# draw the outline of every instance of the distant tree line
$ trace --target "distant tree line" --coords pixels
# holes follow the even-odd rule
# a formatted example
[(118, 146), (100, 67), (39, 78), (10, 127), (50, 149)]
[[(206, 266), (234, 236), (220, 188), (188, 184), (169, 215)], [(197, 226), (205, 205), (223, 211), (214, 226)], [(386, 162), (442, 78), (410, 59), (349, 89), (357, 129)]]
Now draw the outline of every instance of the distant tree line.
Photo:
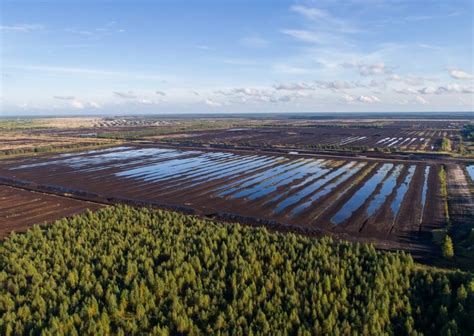
[(25, 154), (34, 153), (42, 153), (56, 151), (61, 151), (79, 148), (92, 147), (97, 147), (107, 145), (111, 145), (104, 142), (80, 142), (76, 143), (66, 144), (54, 146), (37, 146), (31, 147), (15, 148), (3, 150), (0, 150), (0, 157), (5, 156)]
[(272, 233), (263, 228), (251, 228), (233, 224), (222, 224), (172, 212), (116, 206), (62, 220), (43, 228), (36, 226), (24, 234), (12, 234), (0, 244), (0, 335), (83, 335), (185, 334), (286, 335), (472, 335), (474, 328), (474, 281), (471, 273), (449, 272), (420, 267), (405, 253), (378, 253), (372, 245), (356, 244), (324, 238), (318, 239), (292, 234)]

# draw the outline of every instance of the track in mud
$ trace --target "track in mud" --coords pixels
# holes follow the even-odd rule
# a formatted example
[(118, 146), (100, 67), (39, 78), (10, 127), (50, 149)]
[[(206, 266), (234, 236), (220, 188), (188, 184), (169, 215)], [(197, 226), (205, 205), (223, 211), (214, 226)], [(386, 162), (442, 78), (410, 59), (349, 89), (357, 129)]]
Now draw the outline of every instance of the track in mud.
[(24, 231), (35, 224), (41, 224), (77, 214), (82, 212), (87, 209), (94, 210), (99, 209), (101, 205), (89, 202), (35, 192), (30, 191), (4, 185), (0, 185), (0, 238), (4, 237), (9, 233), (13, 231), (20, 232)]

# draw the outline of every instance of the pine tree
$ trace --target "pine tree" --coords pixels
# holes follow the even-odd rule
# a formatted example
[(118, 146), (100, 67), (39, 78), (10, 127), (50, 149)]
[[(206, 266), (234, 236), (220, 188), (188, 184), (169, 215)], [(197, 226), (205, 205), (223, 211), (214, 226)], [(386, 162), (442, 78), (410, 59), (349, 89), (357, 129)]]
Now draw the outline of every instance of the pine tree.
[(442, 247), (443, 256), (448, 259), (452, 258), (454, 255), (454, 249), (452, 241), (448, 234), (446, 235), (443, 242), (443, 249)]
[(471, 273), (419, 270), (407, 253), (380, 253), (370, 245), (341, 242), (326, 238), (316, 239), (294, 234), (276, 234), (266, 230), (213, 222), (171, 212), (127, 207), (109, 207), (94, 213), (90, 212), (18, 235), (13, 235), (0, 243), (0, 334), (118, 334), (241, 334), (250, 335), (267, 334), (276, 330), (281, 334), (331, 333), (336, 334), (438, 334), (441, 330), (447, 334), (470, 335), (474, 327), (472, 320), (474, 295), (474, 279)]

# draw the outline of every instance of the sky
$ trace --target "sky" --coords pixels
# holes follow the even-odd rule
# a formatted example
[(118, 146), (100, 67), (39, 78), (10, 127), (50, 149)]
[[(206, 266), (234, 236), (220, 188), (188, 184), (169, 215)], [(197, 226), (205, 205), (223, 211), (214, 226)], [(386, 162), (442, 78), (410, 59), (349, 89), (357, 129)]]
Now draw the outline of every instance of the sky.
[(269, 0), (184, 1), (64, 0), (48, 1), (0, 0), (0, 115), (51, 114), (105, 114), (267, 112), (474, 111), (474, 66), (473, 55), (474, 33), (474, 0), (338, 0), (295, 1)]

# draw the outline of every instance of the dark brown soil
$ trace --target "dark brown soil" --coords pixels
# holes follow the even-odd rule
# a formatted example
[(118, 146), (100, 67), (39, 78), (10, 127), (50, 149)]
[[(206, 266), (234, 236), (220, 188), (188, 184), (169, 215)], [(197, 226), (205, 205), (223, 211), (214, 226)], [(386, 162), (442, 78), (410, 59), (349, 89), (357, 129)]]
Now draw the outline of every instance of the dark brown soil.
[[(438, 165), (431, 161), (426, 204), (424, 210), (420, 207), (424, 166), (418, 161), (399, 161), (395, 163), (404, 165), (393, 190), (384, 203), (372, 217), (368, 217), (366, 210), (371, 200), (382, 187), (383, 182), (378, 185), (372, 195), (368, 195), (363, 205), (346, 221), (337, 226), (330, 221), (332, 217), (377, 170), (384, 163), (395, 161), (357, 158), (324, 158), (331, 170), (346, 164), (350, 161), (367, 163), (360, 171), (312, 204), (297, 216), (292, 217), (290, 213), (292, 209), (325, 186), (334, 182), (335, 178), (329, 180), (280, 214), (275, 212), (276, 203), (268, 203), (272, 198), (282, 193), (288, 198), (303, 188), (287, 189), (305, 180), (306, 174), (256, 200), (217, 195), (216, 188), (240, 183), (243, 179), (269, 168), (259, 167), (243, 172), (239, 175), (221, 178), (195, 185), (193, 178), (177, 175), (167, 180), (148, 181), (135, 178), (116, 177), (117, 172), (149, 165), (146, 161), (133, 162), (126, 157), (107, 163), (92, 161), (83, 167), (64, 164), (61, 156), (52, 154), (40, 157), (11, 159), (0, 162), (0, 183), (23, 188), (26, 190), (4, 186), (0, 187), (0, 233), (4, 235), (11, 230), (22, 230), (35, 223), (41, 223), (79, 212), (86, 208), (96, 209), (103, 204), (125, 203), (135, 205), (147, 205), (249, 224), (265, 225), (274, 228), (311, 234), (328, 234), (354, 241), (372, 242), (385, 249), (403, 249), (425, 255), (433, 253), (430, 231), (443, 225), (443, 206), (439, 196)], [(418, 165), (397, 215), (391, 212), (390, 205), (397, 189), (404, 179), (409, 163)], [(303, 158), (297, 155), (257, 153), (272, 158), (278, 155), (288, 162)], [(70, 156), (79, 159), (94, 155), (89, 153), (77, 153)], [(22, 169), (12, 169), (24, 164), (39, 164), (46, 164)], [(186, 171), (205, 175), (195, 167)], [(234, 152), (255, 156), (256, 152)], [(190, 153), (181, 158), (189, 158), (199, 155)], [(157, 158), (153, 164), (167, 161)], [(150, 147), (134, 146), (138, 149)], [(221, 162), (231, 162), (225, 158)], [(47, 195), (43, 193), (55, 194), (59, 196)]]
[(64, 217), (68, 217), (81, 212), (87, 209), (95, 210), (101, 207), (101, 205), (89, 202), (47, 194), (29, 191), (4, 185), (0, 185), (0, 238), (4, 237), (12, 231), (19, 232), (25, 231), (34, 224), (41, 224), (53, 221)]

